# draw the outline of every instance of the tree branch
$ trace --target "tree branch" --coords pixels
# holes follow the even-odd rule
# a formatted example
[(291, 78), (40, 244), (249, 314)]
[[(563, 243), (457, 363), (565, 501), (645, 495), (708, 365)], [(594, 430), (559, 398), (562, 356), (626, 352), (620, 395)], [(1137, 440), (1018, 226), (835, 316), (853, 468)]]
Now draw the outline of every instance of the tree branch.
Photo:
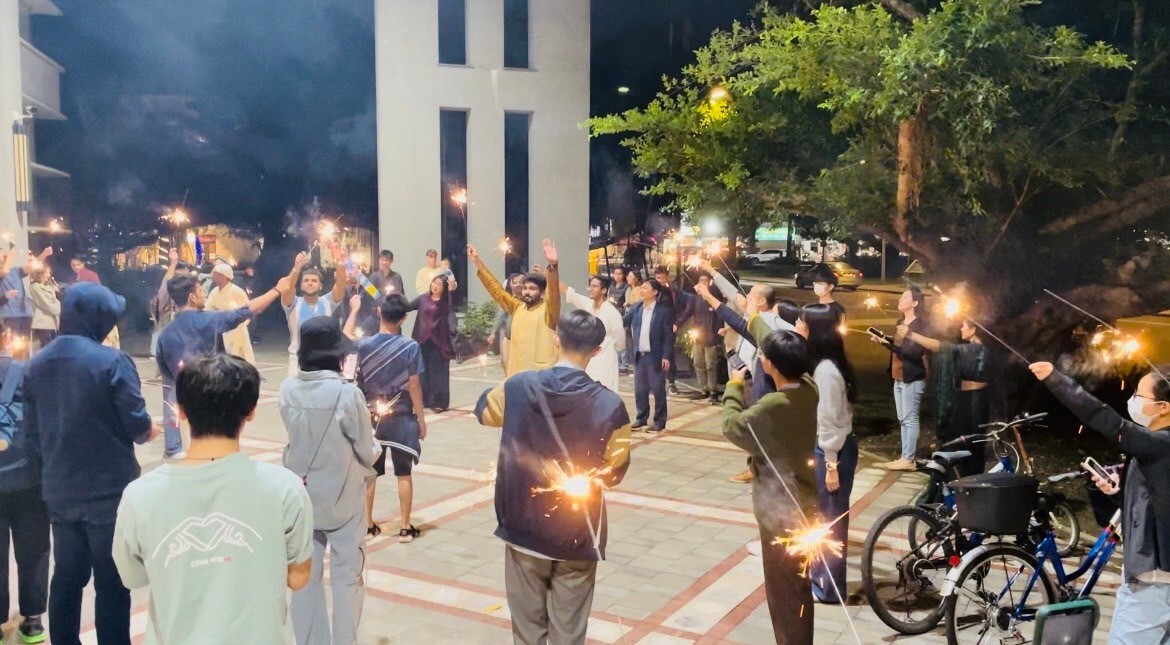
[(905, 0), (880, 0), (881, 5), (891, 12), (910, 22), (922, 18), (923, 14), (919, 11), (911, 4)]
[(1130, 226), (1147, 217), (1170, 207), (1170, 174), (1147, 181), (1132, 188), (1116, 198), (1107, 198), (1082, 208), (1060, 219), (1050, 223), (1041, 229), (1041, 233), (1049, 235), (1062, 233), (1081, 225), (1105, 218), (1109, 219), (1097, 229), (1099, 233), (1106, 233)]

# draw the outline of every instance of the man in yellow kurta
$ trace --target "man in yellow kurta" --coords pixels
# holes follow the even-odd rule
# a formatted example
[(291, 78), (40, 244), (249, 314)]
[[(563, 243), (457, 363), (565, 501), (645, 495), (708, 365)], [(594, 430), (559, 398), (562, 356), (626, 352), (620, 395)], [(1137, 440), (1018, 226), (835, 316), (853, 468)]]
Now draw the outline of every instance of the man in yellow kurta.
[[(206, 299), (205, 309), (209, 311), (228, 311), (247, 306), (249, 298), (244, 289), (233, 282), (234, 270), (225, 263), (219, 263), (212, 269), (212, 280), (215, 285)], [(247, 321), (222, 335), (225, 351), (229, 354), (239, 357), (255, 365), (255, 360)]]
[(509, 377), (523, 371), (545, 369), (553, 366), (557, 359), (557, 349), (554, 341), (556, 328), (560, 315), (560, 299), (558, 269), (558, 255), (554, 242), (545, 238), (543, 246), (548, 266), (545, 274), (531, 273), (524, 276), (521, 296), (517, 298), (501, 285), (485, 265), (474, 246), (468, 245), (468, 255), (477, 267), (477, 274), (491, 297), (511, 316), (509, 353), (504, 372)]

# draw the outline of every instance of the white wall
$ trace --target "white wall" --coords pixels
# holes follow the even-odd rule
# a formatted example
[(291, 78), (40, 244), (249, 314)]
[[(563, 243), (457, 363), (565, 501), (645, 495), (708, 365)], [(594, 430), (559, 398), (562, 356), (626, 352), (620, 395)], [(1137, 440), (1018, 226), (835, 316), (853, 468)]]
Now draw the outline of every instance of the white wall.
[[(583, 288), (587, 272), (589, 193), (589, 141), (582, 125), (588, 116), (589, 100), (590, 9), (588, 0), (530, 0), (529, 70), (504, 70), (503, 65), (503, 0), (467, 0), (467, 66), (438, 66), (438, 0), (375, 0), (380, 245), (395, 252), (397, 268), (412, 286), (415, 271), (424, 264), (425, 250), (441, 246), (440, 202), (439, 109), (468, 109), (468, 236), (498, 278), (504, 269), (503, 256), (495, 249), (504, 231), (504, 115), (506, 111), (532, 112), (530, 140), (529, 260), (542, 262), (541, 239), (547, 236), (558, 241), (562, 274), (568, 283)], [(470, 299), (481, 303), (487, 295), (469, 267)]]
[(27, 232), (18, 226), (15, 189), (15, 173), (12, 128), (13, 122), (23, 111), (21, 80), (20, 3), (11, 1), (0, 2), (0, 231), (14, 233), (16, 246), (27, 249)]

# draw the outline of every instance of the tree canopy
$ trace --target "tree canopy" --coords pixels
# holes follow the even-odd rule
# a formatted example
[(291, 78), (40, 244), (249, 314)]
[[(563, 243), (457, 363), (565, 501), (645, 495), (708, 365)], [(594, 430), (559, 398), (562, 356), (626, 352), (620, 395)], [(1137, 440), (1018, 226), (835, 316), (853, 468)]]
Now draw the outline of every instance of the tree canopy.
[(798, 213), (820, 217), (831, 230), (876, 232), (942, 270), (969, 273), (991, 266), (1008, 267), (1023, 254), (1047, 267), (1035, 276), (1074, 276), (1065, 268), (1075, 249), (1092, 248), (1103, 262), (1085, 263), (1098, 274), (1142, 250), (1133, 234), (1170, 209), (1170, 167), (1162, 151), (1170, 139), (1167, 116), (1170, 98), (1162, 85), (1150, 81), (1166, 69), (1170, 9), (1146, 0), (1043, 6), (1035, 0), (950, 0), (928, 3), (885, 0), (871, 3), (818, 3), (810, 10), (785, 10), (763, 4), (752, 21), (715, 34), (677, 78), (665, 78), (662, 90), (648, 106), (590, 120), (593, 136), (619, 135), (632, 153), (635, 171), (647, 181), (646, 192), (672, 198), (674, 207), (689, 213), (716, 208), (734, 217), (740, 231)]

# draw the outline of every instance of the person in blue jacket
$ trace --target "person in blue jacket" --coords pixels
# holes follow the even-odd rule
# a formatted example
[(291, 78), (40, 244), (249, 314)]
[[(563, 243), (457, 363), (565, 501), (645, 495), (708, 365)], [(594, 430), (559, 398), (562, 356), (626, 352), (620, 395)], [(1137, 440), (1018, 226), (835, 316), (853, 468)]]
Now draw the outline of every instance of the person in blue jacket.
[(82, 594), (92, 575), (96, 592), (95, 617), (98, 641), (104, 645), (130, 645), (130, 595), (116, 570), (111, 551), (118, 504), (124, 488), (141, 474), (133, 445), (146, 443), (157, 437), (162, 428), (152, 422), (142, 395), (140, 377), (131, 357), (102, 344), (125, 309), (125, 300), (99, 284), (78, 283), (66, 289), (62, 306), (60, 336), (29, 361), (22, 385), (24, 409), (22, 445), (32, 462), (40, 469), (42, 492), (52, 527), (54, 567), (49, 598), (50, 631), (54, 645), (79, 645)]

